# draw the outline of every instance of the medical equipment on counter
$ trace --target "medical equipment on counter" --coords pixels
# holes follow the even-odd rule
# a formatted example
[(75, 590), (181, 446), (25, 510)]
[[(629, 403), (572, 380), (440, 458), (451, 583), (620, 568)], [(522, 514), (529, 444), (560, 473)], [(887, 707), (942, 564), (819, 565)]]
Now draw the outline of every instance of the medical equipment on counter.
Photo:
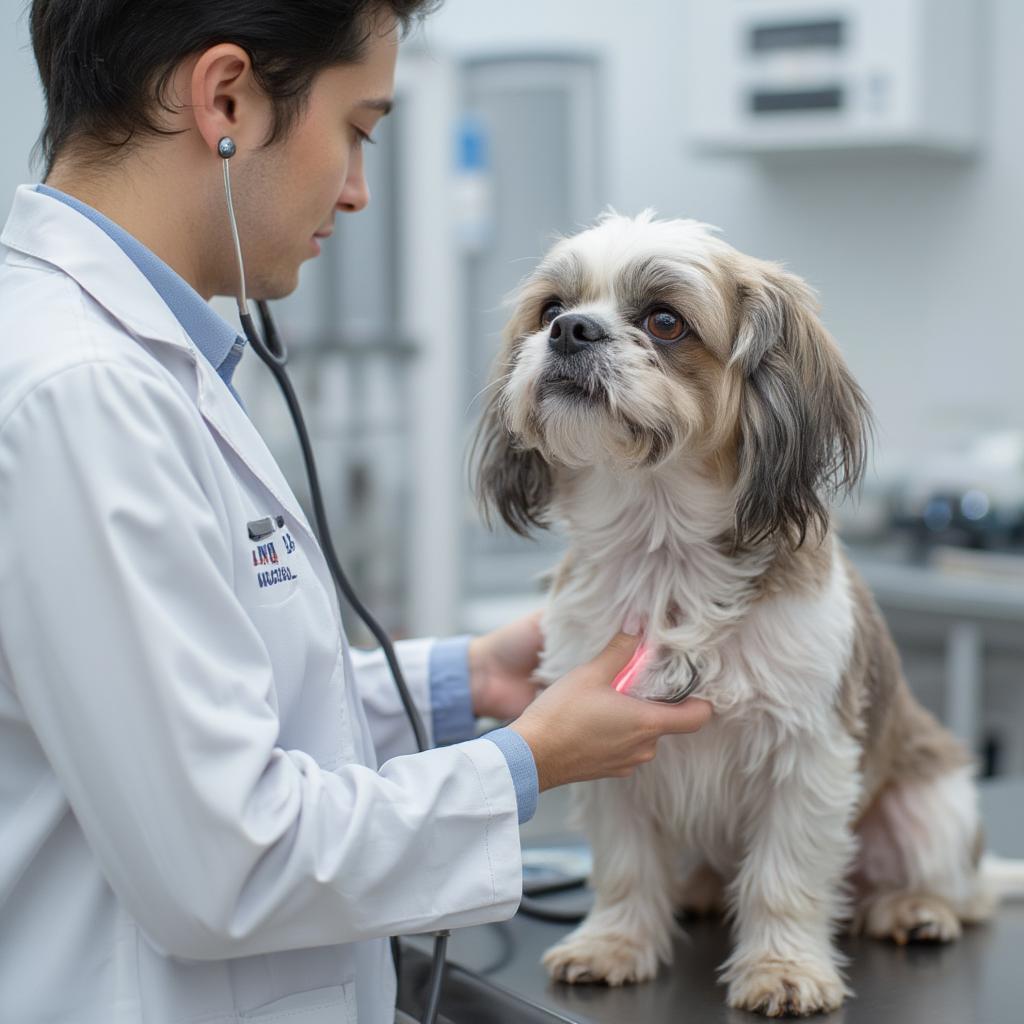
[[(246, 339), (262, 361), (267, 365), (282, 391), (297, 431), (308, 478), (318, 538), (336, 586), (379, 643), (383, 651), (420, 751), (428, 749), (426, 731), (409, 692), (390, 638), (358, 597), (343, 571), (331, 538), (314, 456), (305, 420), (286, 370), (288, 354), (265, 301), (256, 302), (264, 332), (261, 337), (249, 311), (246, 293), (244, 264), (232, 199), (229, 162), (237, 151), (235, 143), (227, 136), (218, 141), (218, 153), (222, 160), (226, 202), (239, 273), (238, 311)], [(449, 931), (436, 932), (427, 1002), (422, 1024), (434, 1024), (439, 1008)], [(397, 974), (400, 974), (400, 952), (397, 939), (392, 937), (391, 944)]]
[(973, 431), (962, 438), (945, 439), (914, 455), (897, 473), (893, 472), (889, 488), (892, 527), (911, 536), (915, 559), (927, 562), (937, 547), (957, 547), (1019, 555), (1024, 554), (1024, 430)]

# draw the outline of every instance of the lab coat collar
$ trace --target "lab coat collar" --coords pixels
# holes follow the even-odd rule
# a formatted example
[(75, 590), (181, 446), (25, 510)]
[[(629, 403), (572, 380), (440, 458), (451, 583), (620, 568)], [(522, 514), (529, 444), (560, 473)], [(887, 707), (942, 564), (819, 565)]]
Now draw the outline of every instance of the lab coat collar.
[(35, 185), (22, 185), (17, 189), (8, 220), (0, 239), (7, 247), (55, 266), (77, 282), (93, 299), (135, 336), (189, 350), (194, 356), (198, 352), (177, 319), (147, 279), (110, 236), (80, 213), (54, 198), (35, 191)]
[(111, 237), (146, 277), (198, 348), (223, 378), (230, 384), (230, 372), (238, 362), (241, 353), (234, 354), (236, 347), (245, 343), (239, 336), (239, 327), (233, 327), (216, 313), (208, 303), (173, 269), (122, 227), (94, 208), (67, 194), (41, 183), (36, 190), (60, 201), (74, 209), (99, 226)]
[(50, 264), (69, 276), (134, 337), (184, 350), (196, 370), (196, 402), (205, 420), (308, 534), (313, 537), (309, 524), (276, 462), (251, 421), (144, 274), (103, 229), (63, 202), (36, 191), (32, 184), (19, 186), (0, 240), (8, 248)]

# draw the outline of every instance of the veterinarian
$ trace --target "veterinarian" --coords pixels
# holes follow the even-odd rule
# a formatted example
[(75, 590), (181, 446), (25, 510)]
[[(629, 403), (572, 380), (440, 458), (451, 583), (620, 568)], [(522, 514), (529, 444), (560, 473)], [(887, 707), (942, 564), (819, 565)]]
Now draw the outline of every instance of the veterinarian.
[[(231, 138), (234, 199), (251, 297), (271, 299), (288, 294), (338, 212), (357, 212), (369, 203), (361, 149), (391, 105), (397, 44), (404, 28), (434, 5), (426, 0), (34, 0), (31, 36), (46, 96), (45, 185), (19, 188), (3, 236), (0, 299), (0, 756), (0, 1021), (90, 1024), (265, 1021), (383, 1024), (394, 1019), (395, 979), (386, 936), (491, 922), (513, 915), (522, 891), (518, 825), (532, 815), (539, 791), (571, 781), (626, 774), (653, 756), (658, 735), (695, 731), (711, 713), (702, 701), (662, 707), (616, 693), (609, 684), (634, 653), (635, 640), (624, 635), (531, 702), (541, 636), (535, 615), (477, 639), (403, 642), (398, 654), (437, 748), (419, 754), (381, 654), (349, 650), (328, 569), (307, 519), (232, 388), (232, 372), (247, 345), (204, 300), (240, 288), (217, 145)], [(516, 719), (510, 727), (473, 739), (476, 716)]]

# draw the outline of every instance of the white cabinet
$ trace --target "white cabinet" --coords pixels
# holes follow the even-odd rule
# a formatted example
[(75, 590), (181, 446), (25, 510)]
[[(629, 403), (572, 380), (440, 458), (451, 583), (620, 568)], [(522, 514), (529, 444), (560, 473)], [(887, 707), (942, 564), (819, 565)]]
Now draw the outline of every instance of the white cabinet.
[(749, 153), (868, 147), (968, 152), (976, 146), (979, 123), (978, 104), (984, 0), (692, 0), (688, 7), (690, 28), (683, 43), (688, 85), (683, 99), (689, 140), (703, 151)]

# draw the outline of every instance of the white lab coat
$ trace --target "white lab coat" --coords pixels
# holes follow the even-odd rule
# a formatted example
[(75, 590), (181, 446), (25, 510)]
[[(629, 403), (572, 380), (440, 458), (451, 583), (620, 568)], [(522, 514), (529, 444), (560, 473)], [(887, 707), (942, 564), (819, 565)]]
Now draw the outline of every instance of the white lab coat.
[[(348, 651), (326, 564), (297, 501), (250, 420), (141, 273), (102, 230), (60, 202), (24, 187), (18, 191), (0, 251), (0, 752), (0, 1021), (90, 1024), (391, 1023), (395, 988), (386, 936), (499, 920), (514, 913), (522, 889), (515, 789), (501, 750), (484, 739), (386, 760), (415, 748), (382, 658)], [(272, 535), (281, 583), (259, 587), (260, 547), (248, 537), (248, 522), (279, 514), (285, 524)], [(427, 677), (429, 641), (399, 645), (421, 713), (430, 722)]]

